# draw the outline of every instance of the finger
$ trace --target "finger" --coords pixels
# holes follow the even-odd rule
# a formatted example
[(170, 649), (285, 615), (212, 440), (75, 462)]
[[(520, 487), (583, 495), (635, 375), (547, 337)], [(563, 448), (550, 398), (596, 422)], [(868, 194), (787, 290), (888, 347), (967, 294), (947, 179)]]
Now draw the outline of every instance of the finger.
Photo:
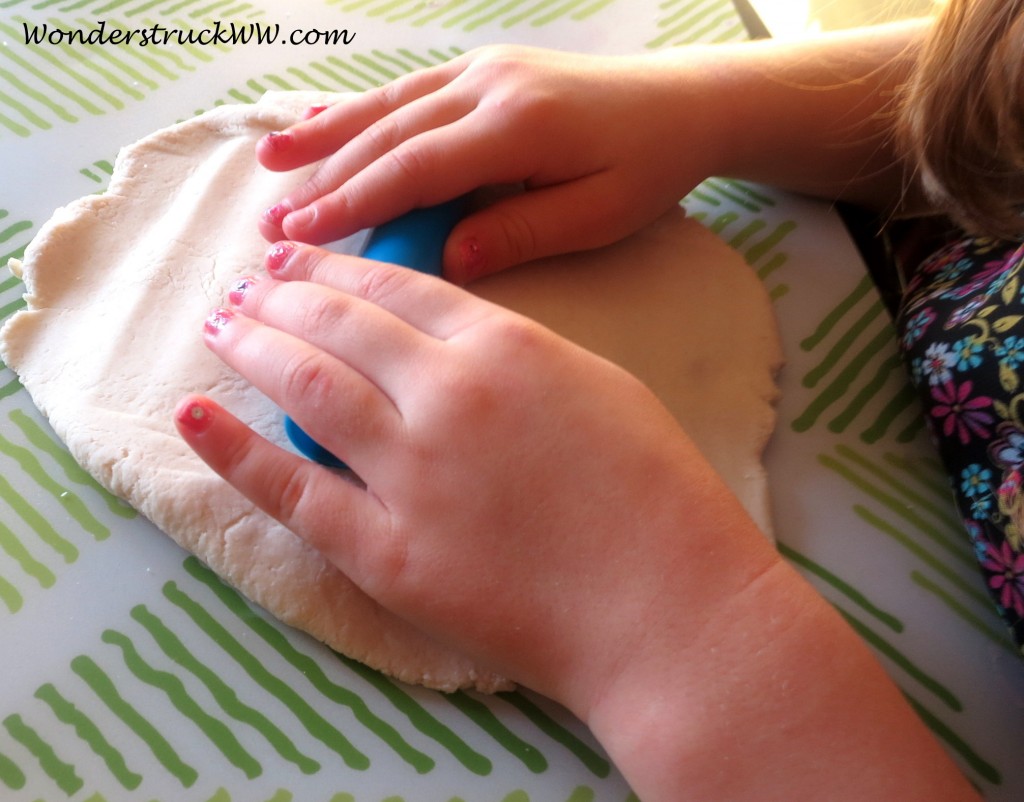
[(277, 171), (286, 171), (325, 158), (377, 121), (409, 103), (436, 91), (451, 81), (462, 69), (455, 61), (416, 71), (376, 88), (359, 93), (343, 95), (339, 101), (316, 113), (280, 132), (272, 132), (259, 140), (256, 147), (257, 158), (264, 167)]
[(316, 104), (307, 108), (303, 115), (303, 120), (309, 120), (331, 107), (332, 104)]
[[(175, 423), (180, 434), (194, 451), (217, 473), (265, 512), (323, 552), (328, 559), (341, 567), (350, 563), (353, 541), (360, 537), (370, 538), (386, 524), (386, 514), (373, 496), (334, 472), (278, 447), (254, 433), (251, 429), (210, 399), (193, 395), (182, 399), (175, 411)], [(322, 526), (326, 519), (331, 526)]]
[[(368, 166), (417, 137), (430, 136), (466, 115), (473, 108), (461, 94), (446, 93), (442, 90), (427, 98), (415, 101), (376, 121), (322, 163), (309, 179), (281, 200), (280, 205), (291, 211), (281, 221), (281, 229), (291, 237), (316, 242), (323, 242), (353, 233), (363, 227), (344, 204), (319, 203), (321, 199), (337, 190)], [(419, 175), (420, 182), (435, 183), (440, 179), (436, 174)], [(419, 205), (418, 199), (412, 198), (412, 206)], [(450, 171), (450, 165), (443, 170)]]
[(494, 312), (493, 305), (441, 279), (404, 268), (347, 255), (333, 253), (317, 247), (287, 241), (277, 243), (268, 250), (265, 263), (269, 274), (284, 281), (303, 281), (326, 286), (376, 305), (427, 335), (440, 340), (446, 340)]
[(382, 307), (354, 295), (307, 281), (280, 281), (250, 277), (236, 282), (229, 296), (233, 305), (248, 317), (298, 338), (343, 362), (381, 389), (390, 398), (398, 398), (409, 380), (410, 368), (430, 360), (432, 350), (439, 342)]
[(625, 204), (619, 192), (610, 192), (605, 174), (597, 173), (565, 183), (528, 191), (505, 198), (465, 218), (456, 225), (446, 242), (443, 260), (445, 277), (459, 285), (512, 266), (550, 256), (600, 247), (614, 242), (648, 222), (645, 209)]
[(363, 476), (366, 458), (386, 453), (389, 444), (399, 441), (403, 423), (396, 403), (374, 382), (342, 361), (299, 338), (227, 309), (213, 312), (205, 325), (205, 343), (216, 355), (289, 414), (310, 437)]
[(484, 185), (521, 182), (529, 178), (528, 155), (517, 142), (510, 142), (500, 150), (495, 147), (496, 142), (507, 141), (493, 134), (497, 123), (476, 110), (447, 125), (429, 130), (404, 140), (343, 182), (335, 189), (310, 202), (300, 211), (289, 211), (281, 217), (282, 229), (288, 238), (319, 244), (391, 220), (412, 209), (432, 206), (466, 194)]

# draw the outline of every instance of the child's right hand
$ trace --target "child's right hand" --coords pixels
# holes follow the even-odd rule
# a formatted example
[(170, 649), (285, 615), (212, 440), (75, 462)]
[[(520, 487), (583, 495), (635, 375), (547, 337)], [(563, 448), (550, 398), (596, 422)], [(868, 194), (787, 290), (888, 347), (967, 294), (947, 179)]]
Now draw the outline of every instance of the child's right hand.
[(466, 217), (451, 233), (444, 254), (445, 275), (457, 284), (534, 258), (604, 245), (617, 240), (656, 218), (709, 174), (715, 144), (708, 135), (706, 108), (696, 115), (682, 99), (678, 58), (655, 55), (620, 58), (586, 56), (504, 45), (476, 50), (439, 66), (419, 71), (334, 105), (283, 132), (268, 135), (257, 146), (258, 159), (271, 170), (287, 170), (325, 158), (313, 176), (265, 214), (261, 227), (267, 239), (287, 238), (321, 244), (387, 221), (413, 208), (433, 205), (486, 185), (522, 184), (525, 190)]
[(189, 397), (178, 410), (181, 435), (225, 479), (332, 561), (383, 606), (447, 646), (568, 706), (589, 725), (638, 795), (651, 802), (698, 800), (978, 800), (857, 636), (831, 607), (781, 559), (665, 408), (638, 379), (531, 322), (431, 276), (315, 248), (282, 244), (267, 257), (269, 274), (232, 290), (233, 312), (221, 311), (208, 322), (206, 344), (366, 480), (364, 488), (262, 439), (210, 399)]

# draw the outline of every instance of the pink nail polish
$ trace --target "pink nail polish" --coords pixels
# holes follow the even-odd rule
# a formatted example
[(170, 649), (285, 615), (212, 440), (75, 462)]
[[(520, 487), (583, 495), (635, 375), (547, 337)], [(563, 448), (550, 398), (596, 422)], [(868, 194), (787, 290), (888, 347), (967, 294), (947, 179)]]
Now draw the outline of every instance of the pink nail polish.
[(285, 216), (289, 214), (291, 210), (287, 204), (283, 203), (279, 203), (265, 210), (262, 216), (264, 221), (275, 226), (280, 226)]
[(278, 272), (282, 270), (290, 256), (297, 248), (297, 243), (289, 241), (279, 241), (270, 247), (267, 252), (265, 259), (265, 265), (268, 271), (273, 272)]
[(239, 279), (233, 283), (228, 295), (228, 299), (232, 305), (237, 306), (241, 305), (246, 293), (258, 280), (254, 277), (250, 276)]
[(265, 135), (264, 139), (270, 149), (276, 152), (280, 152), (285, 150), (290, 147), (293, 141), (292, 136), (288, 133), (277, 131), (273, 131)]
[(326, 105), (313, 105), (308, 108), (304, 114), (303, 119), (311, 119), (324, 111), (329, 107)]
[(213, 413), (206, 404), (200, 401), (193, 400), (183, 403), (176, 412), (176, 420), (185, 428), (196, 434), (201, 434), (208, 430), (213, 422)]
[(232, 310), (224, 308), (219, 308), (211, 312), (204, 324), (204, 328), (207, 333), (211, 335), (216, 335), (226, 327), (230, 321), (234, 318), (235, 314)]

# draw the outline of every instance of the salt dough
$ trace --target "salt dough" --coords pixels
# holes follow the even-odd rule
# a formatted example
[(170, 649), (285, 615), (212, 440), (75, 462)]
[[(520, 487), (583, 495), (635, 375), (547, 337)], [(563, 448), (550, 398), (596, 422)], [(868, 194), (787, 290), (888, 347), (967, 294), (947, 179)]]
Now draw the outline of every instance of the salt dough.
[[(0, 352), (76, 459), (111, 492), (123, 498), (234, 586), (285, 622), (308, 632), (333, 648), (405, 681), (447, 690), (466, 686), (489, 692), (511, 686), (508, 681), (455, 654), (383, 609), (305, 542), (258, 510), (197, 458), (176, 433), (171, 412), (187, 392), (210, 394), (266, 438), (288, 448), (280, 410), (204, 348), (200, 334), (204, 319), (235, 279), (258, 271), (267, 245), (254, 226), (257, 217), (313, 169), (278, 175), (260, 168), (253, 157), (256, 141), (269, 131), (286, 128), (312, 103), (345, 98), (296, 92), (269, 94), (255, 105), (223, 106), (142, 139), (120, 152), (108, 190), (60, 208), (28, 247), (22, 266), (28, 304), (0, 330)], [(775, 375), (782, 357), (770, 301), (745, 262), (709, 232), (677, 211), (618, 245), (585, 254), (548, 260), (478, 282), (473, 290), (524, 313), (619, 363), (646, 381), (680, 420), (766, 533), (771, 529), (766, 484), (760, 456), (774, 426)]]

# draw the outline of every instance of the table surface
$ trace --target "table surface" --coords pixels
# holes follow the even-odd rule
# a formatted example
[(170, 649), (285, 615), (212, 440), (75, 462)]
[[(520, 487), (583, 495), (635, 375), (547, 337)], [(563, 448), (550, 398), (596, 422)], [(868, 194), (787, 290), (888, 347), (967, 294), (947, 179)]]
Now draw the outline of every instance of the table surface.
[[(245, 602), (145, 521), (98, 489), (68, 457), (9, 370), (0, 367), (0, 632), (4, 684), (0, 709), (0, 798), (7, 800), (178, 800), (185, 802), (328, 800), (626, 801), (632, 794), (585, 728), (550, 701), (525, 691), (493, 697), (464, 693), (449, 696), (399, 684), (339, 657)], [(988, 798), (1005, 801), (1024, 797), (1024, 768), (1017, 753), (1024, 740), (1024, 669), (991, 610), (898, 358), (888, 315), (839, 219), (827, 206), (762, 187), (713, 178), (682, 201), (687, 210), (740, 251), (765, 283), (777, 310), (786, 350), (778, 431), (767, 455), (780, 549), (869, 642), (904, 693)], [(484, 43), (503, 41), (605, 53), (643, 52), (699, 41), (739, 41), (748, 34), (729, 0), (342, 0), (288, 4), (260, 0), (0, 0), (0, 263), (18, 255), (56, 206), (105, 187), (118, 148), (155, 129), (219, 104), (252, 101), (268, 89), (360, 90)], [(95, 30), (103, 20), (105, 29), (280, 24), (282, 31), (348, 29), (350, 44), (329, 46), (25, 44), (25, 26)], [(0, 318), (23, 307), (21, 282), (1, 272)]]
[(785, 37), (800, 36), (819, 31), (845, 29), (925, 16), (935, 11), (945, 0), (814, 0), (802, 2), (791, 0), (742, 0), (750, 5), (774, 37)]

